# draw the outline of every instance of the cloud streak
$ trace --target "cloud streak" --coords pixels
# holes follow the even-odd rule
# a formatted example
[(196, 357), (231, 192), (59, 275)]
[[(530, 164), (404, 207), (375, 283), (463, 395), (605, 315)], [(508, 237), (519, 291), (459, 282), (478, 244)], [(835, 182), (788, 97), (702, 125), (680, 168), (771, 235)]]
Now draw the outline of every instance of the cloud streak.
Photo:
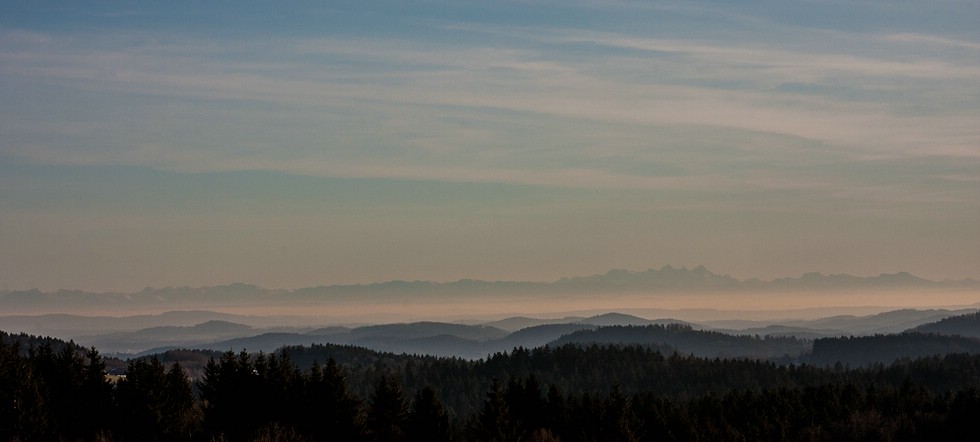
[[(596, 158), (623, 157), (625, 161), (671, 162), (687, 171), (726, 160), (725, 155), (657, 155), (658, 146), (667, 145), (680, 151), (697, 149), (706, 137), (661, 130), (676, 125), (700, 127), (701, 134), (749, 131), (751, 141), (725, 147), (734, 152), (767, 151), (770, 158), (814, 153), (798, 146), (820, 144), (838, 160), (884, 157), (980, 157), (980, 135), (973, 126), (977, 110), (919, 115), (903, 113), (906, 103), (891, 98), (879, 99), (775, 90), (780, 84), (824, 82), (843, 77), (835, 86), (846, 90), (906, 78), (930, 81), (945, 88), (967, 87), (955, 81), (980, 79), (980, 69), (968, 60), (955, 66), (926, 59), (900, 62), (848, 54), (809, 54), (779, 49), (725, 46), (688, 41), (640, 38), (608, 33), (482, 27), (478, 33), (520, 34), (526, 41), (562, 45), (586, 43), (636, 52), (567, 60), (569, 55), (550, 46), (507, 48), (368, 39), (287, 39), (272, 43), (212, 43), (203, 50), (180, 39), (117, 50), (73, 46), (74, 38), (23, 32), (5, 32), (3, 46), (21, 49), (2, 53), (4, 76), (63, 85), (107, 95), (147, 94), (173, 101), (204, 100), (205, 105), (190, 112), (210, 112), (249, 124), (292, 119), (311, 123), (322, 120), (325, 133), (338, 128), (344, 135), (328, 134), (321, 146), (301, 145), (319, 134), (307, 126), (308, 137), (234, 141), (206, 149), (171, 138), (137, 139), (114, 148), (78, 149), (37, 143), (9, 146), (5, 153), (41, 163), (152, 165), (187, 171), (269, 169), (323, 176), (493, 181), (540, 185), (702, 189), (713, 184), (726, 188), (739, 184), (734, 176), (721, 171), (668, 176), (602, 167)], [(276, 61), (259, 57), (225, 60), (230, 52), (263, 53), (251, 44), (274, 50)], [(534, 127), (548, 131), (574, 123), (589, 129), (542, 137)], [(352, 147), (372, 143), (387, 155), (375, 158)], [(86, 124), (55, 127), (70, 137), (86, 132)], [(188, 126), (177, 117), (162, 114), (160, 123), (172, 118), (176, 131)], [(924, 36), (897, 38), (898, 43), (934, 40)], [(291, 155), (268, 151), (275, 145), (296, 151)], [(508, 164), (516, 157), (530, 161), (522, 168)], [(105, 133), (113, 130), (110, 123), (100, 121)], [(236, 130), (218, 123), (217, 132)], [(761, 163), (779, 167), (779, 158)]]
[[(765, 235), (754, 226), (767, 225), (790, 245), (796, 231), (825, 215), (852, 238), (870, 231), (890, 232), (900, 242), (933, 226), (949, 225), (956, 235), (969, 236), (980, 202), (980, 128), (980, 38), (956, 17), (957, 4), (943, 3), (928, 11), (861, 2), (848, 9), (834, 2), (805, 5), (805, 14), (779, 5), (753, 1), (737, 12), (717, 4), (650, 5), (628, 2), (578, 2), (572, 5), (505, 3), (483, 6), (441, 5), (438, 15), (424, 4), (410, 11), (385, 3), (266, 17), (250, 8), (226, 12), (202, 6), (201, 17), (228, 17), (208, 24), (161, 10), (37, 11), (37, 15), (0, 19), (0, 165), (9, 168), (143, 168), (199, 177), (258, 171), (330, 180), (435, 183), (446, 186), (515, 187), (529, 194), (561, 193), (564, 221), (577, 218), (561, 237), (570, 244), (613, 250), (585, 237), (609, 223), (640, 238), (649, 250), (673, 250), (673, 257), (652, 264), (706, 264), (725, 271), (725, 264), (685, 260), (704, 250), (652, 238), (643, 225), (597, 215), (593, 211), (644, 219), (696, 244), (688, 225), (742, 237), (725, 243), (747, 255)], [(9, 201), (29, 202), (29, 193), (8, 177)], [(980, 264), (980, 258), (964, 244), (957, 249), (962, 261)], [(630, 242), (609, 242), (630, 248), (633, 258), (655, 255)], [(554, 276), (605, 270), (562, 268)], [(800, 271), (859, 271), (811, 266)], [(541, 229), (514, 226), (517, 237)], [(18, 224), (30, 227), (33, 214), (24, 213)], [(253, 32), (245, 32), (242, 23), (258, 23)], [(436, 236), (419, 226), (419, 238)]]

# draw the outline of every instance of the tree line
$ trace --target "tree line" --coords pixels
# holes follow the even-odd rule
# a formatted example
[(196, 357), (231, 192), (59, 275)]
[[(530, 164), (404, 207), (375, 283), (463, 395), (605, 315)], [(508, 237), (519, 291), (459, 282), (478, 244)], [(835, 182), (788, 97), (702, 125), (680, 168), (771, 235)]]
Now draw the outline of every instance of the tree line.
[(0, 332), (0, 440), (218, 440), (485, 441), (806, 440), (957, 440), (980, 414), (980, 357), (963, 354), (901, 360), (893, 364), (865, 367), (790, 365), (746, 359), (710, 359), (663, 353), (655, 349), (631, 345), (566, 345), (497, 353), (479, 361), (379, 353), (351, 347), (331, 346), (287, 347), (272, 353), (226, 352), (209, 359), (199, 380), (192, 381), (180, 364), (157, 356), (130, 360), (124, 377), (112, 381), (105, 373), (105, 361), (96, 350), (42, 340), (25, 347)]

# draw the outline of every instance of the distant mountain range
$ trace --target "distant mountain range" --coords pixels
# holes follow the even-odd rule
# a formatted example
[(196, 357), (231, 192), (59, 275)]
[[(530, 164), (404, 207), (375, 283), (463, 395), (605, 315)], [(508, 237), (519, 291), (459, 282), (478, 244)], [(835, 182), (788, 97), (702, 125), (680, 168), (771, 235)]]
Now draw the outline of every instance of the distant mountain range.
[[(103, 327), (128, 326), (137, 318), (151, 324), (164, 318), (175, 322), (212, 317), (194, 325), (160, 326), (79, 336), (59, 335), (84, 347), (94, 346), (109, 356), (127, 357), (160, 353), (177, 349), (195, 349), (207, 351), (229, 351), (271, 352), (286, 346), (334, 345), (356, 347), (384, 353), (480, 359), (517, 348), (533, 349), (544, 346), (579, 345), (642, 345), (662, 352), (711, 358), (761, 359), (782, 363), (806, 362), (821, 365), (830, 365), (838, 362), (852, 366), (880, 363), (889, 364), (898, 359), (957, 353), (980, 353), (980, 313), (975, 309), (951, 310), (916, 310), (906, 309), (865, 316), (838, 316), (806, 321), (786, 321), (740, 329), (725, 329), (667, 319), (652, 320), (620, 313), (553, 319), (514, 317), (482, 324), (419, 322), (346, 327), (257, 327), (215, 318), (229, 318), (226, 314), (195, 311), (136, 317), (115, 318), (103, 317)], [(65, 329), (87, 325), (92, 318), (58, 314), (57, 319)], [(28, 317), (0, 317), (0, 330), (19, 332), (9, 318), (22, 320)], [(51, 318), (39, 316), (33, 319), (39, 321)], [(242, 316), (235, 319), (249, 320), (255, 318)]]
[[(97, 330), (85, 331), (94, 318), (69, 315), (0, 317), (0, 330), (70, 338), (84, 347), (95, 346), (107, 354), (122, 355), (146, 354), (181, 348), (205, 349), (218, 351), (241, 350), (271, 352), (283, 346), (321, 344), (352, 345), (383, 352), (478, 358), (519, 347), (528, 348), (565, 343), (647, 343), (708, 357), (732, 356), (772, 358), (800, 354), (816, 339), (892, 333), (913, 332), (974, 336), (977, 325), (977, 309), (945, 310), (916, 310), (906, 309), (865, 316), (836, 316), (811, 320), (791, 320), (768, 323), (751, 321), (724, 321), (725, 327), (704, 323), (699, 324), (670, 319), (648, 319), (615, 312), (585, 317), (570, 316), (558, 319), (515, 317), (483, 323), (412, 322), (362, 326), (267, 326), (265, 318), (194, 311), (117, 318), (99, 317)], [(650, 326), (685, 327), (671, 332), (637, 329)], [(165, 321), (181, 324), (204, 319), (195, 325), (153, 325)], [(135, 317), (149, 327), (131, 329)], [(615, 331), (608, 327), (633, 327)]]
[(450, 297), (460, 299), (505, 296), (587, 296), (599, 293), (658, 293), (740, 291), (762, 292), (769, 291), (819, 291), (925, 289), (980, 289), (980, 282), (970, 279), (958, 281), (931, 281), (903, 272), (865, 277), (844, 274), (826, 275), (819, 273), (807, 273), (798, 278), (783, 278), (767, 281), (756, 279), (741, 280), (725, 275), (716, 274), (701, 266), (692, 269), (665, 266), (661, 268), (637, 272), (615, 269), (600, 275), (566, 278), (551, 282), (485, 281), (467, 279), (443, 283), (427, 281), (392, 281), (372, 284), (319, 286), (292, 290), (263, 288), (243, 283), (195, 288), (185, 287), (149, 288), (133, 293), (94, 293), (72, 290), (49, 292), (34, 290), (0, 292), (0, 310), (10, 314), (30, 314), (80, 311), (115, 311), (219, 309), (223, 306), (245, 307), (249, 306), (290, 305), (300, 306), (403, 301), (436, 301)]
[(74, 337), (75, 341), (84, 346), (94, 346), (109, 354), (149, 354), (177, 348), (189, 348), (219, 350), (242, 350), (270, 352), (287, 345), (333, 344), (357, 346), (385, 352), (473, 358), (480, 358), (496, 352), (508, 351), (516, 347), (533, 348), (547, 344), (564, 335), (583, 330), (612, 325), (633, 325), (676, 324), (680, 321), (663, 320), (657, 321), (615, 313), (585, 318), (567, 318), (571, 322), (534, 325), (511, 332), (488, 324), (467, 325), (435, 322), (400, 323), (354, 327), (299, 328), (272, 330), (215, 320), (191, 326), (175, 327), (171, 326), (147, 328), (133, 331)]

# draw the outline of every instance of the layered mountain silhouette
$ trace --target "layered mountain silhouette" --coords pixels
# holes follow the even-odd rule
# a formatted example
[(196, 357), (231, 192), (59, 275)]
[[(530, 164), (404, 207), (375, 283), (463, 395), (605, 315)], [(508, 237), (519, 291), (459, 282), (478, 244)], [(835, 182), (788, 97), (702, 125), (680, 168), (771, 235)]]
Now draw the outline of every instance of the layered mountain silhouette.
[[(621, 346), (640, 345), (668, 354), (692, 355), (709, 358), (769, 360), (783, 364), (807, 363), (819, 365), (841, 364), (852, 367), (891, 363), (902, 359), (945, 356), (951, 354), (980, 354), (980, 338), (975, 336), (980, 315), (974, 310), (899, 310), (861, 317), (840, 316), (809, 321), (810, 326), (848, 326), (850, 330), (808, 328), (776, 324), (739, 330), (722, 330), (670, 319), (652, 320), (619, 313), (610, 313), (581, 318), (571, 317), (509, 331), (492, 324), (532, 323), (535, 318), (515, 317), (483, 324), (469, 324), (430, 322), (399, 323), (353, 327), (264, 328), (214, 319), (191, 326), (154, 326), (127, 332), (120, 331), (76, 338), (73, 343), (84, 347), (95, 346), (110, 356), (127, 357), (160, 353), (178, 349), (197, 349), (191, 353), (235, 351), (272, 352), (286, 346), (334, 345), (386, 353), (479, 359), (518, 348), (532, 349), (547, 346)], [(181, 318), (180, 311), (158, 316)], [(183, 312), (197, 318), (206, 312)], [(133, 318), (114, 318), (124, 325)], [(71, 322), (75, 317), (66, 314), (61, 320)]]
[(392, 281), (372, 284), (319, 286), (292, 290), (264, 288), (242, 283), (195, 288), (187, 287), (150, 288), (134, 293), (93, 293), (71, 290), (44, 292), (37, 290), (0, 292), (0, 310), (12, 314), (35, 314), (39, 312), (68, 312), (83, 309), (112, 311), (148, 309), (184, 310), (219, 309), (223, 306), (249, 306), (280, 305), (303, 306), (337, 303), (394, 302), (410, 300), (416, 302), (446, 299), (481, 299), (488, 296), (513, 295), (539, 297), (589, 295), (600, 293), (656, 293), (749, 291), (753, 292), (782, 291), (933, 289), (980, 289), (980, 282), (972, 280), (952, 281), (931, 281), (903, 272), (864, 277), (843, 274), (831, 275), (807, 273), (798, 278), (782, 278), (769, 281), (754, 279), (742, 280), (714, 273), (702, 266), (693, 269), (665, 266), (661, 268), (637, 272), (615, 269), (600, 275), (566, 278), (551, 282), (483, 281), (467, 279), (445, 283), (426, 281)]
[(970, 314), (948, 317), (941, 319), (937, 321), (921, 325), (915, 328), (914, 331), (922, 333), (940, 334), (954, 336), (962, 336), (976, 338), (980, 339), (980, 313), (972, 313)]
[[(218, 321), (210, 321), (190, 327), (153, 327), (134, 331), (75, 337), (80, 344), (97, 347), (110, 354), (149, 354), (176, 348), (196, 348), (223, 351), (228, 350), (273, 351), (282, 346), (321, 343), (358, 346), (386, 352), (474, 358), (484, 357), (488, 354), (510, 350), (516, 347), (532, 348), (545, 345), (564, 335), (583, 330), (612, 325), (643, 325), (680, 323), (672, 320), (654, 321), (624, 314), (612, 313), (586, 318), (569, 318), (571, 322), (548, 324), (526, 327), (512, 332), (486, 324), (469, 325), (434, 322), (399, 323), (353, 327), (298, 328), (271, 330)], [(207, 338), (199, 333), (205, 330), (213, 330)]]
[[(794, 358), (807, 351), (814, 340), (925, 331), (954, 324), (968, 324), (951, 330), (949, 334), (962, 334), (977, 318), (976, 309), (956, 310), (914, 310), (906, 309), (865, 316), (838, 316), (807, 321), (786, 321), (738, 329), (722, 328), (670, 319), (652, 320), (615, 312), (586, 317), (569, 317), (558, 319), (541, 319), (516, 317), (480, 324), (429, 322), (398, 323), (350, 327), (342, 326), (318, 327), (263, 327), (212, 319), (192, 326), (155, 326), (137, 330), (83, 335), (61, 335), (85, 346), (94, 346), (109, 354), (148, 354), (176, 348), (197, 348), (217, 351), (240, 350), (271, 352), (283, 346), (321, 344), (352, 345), (386, 352), (469, 358), (474, 359), (519, 347), (528, 348), (569, 343), (630, 344), (654, 345), (689, 354), (710, 357), (746, 357), (767, 359)], [(84, 324), (91, 318), (66, 316), (59, 317), (66, 328), (75, 318)], [(131, 323), (131, 318), (102, 318), (109, 324), (114, 319), (124, 325)], [(0, 316), (0, 328), (15, 330)], [(159, 317), (180, 318), (180, 312), (172, 312)], [(205, 312), (187, 312), (190, 317), (199, 317)], [(242, 316), (236, 319), (247, 321), (255, 318)], [(542, 321), (539, 325), (517, 326)], [(518, 327), (514, 331), (500, 325)]]

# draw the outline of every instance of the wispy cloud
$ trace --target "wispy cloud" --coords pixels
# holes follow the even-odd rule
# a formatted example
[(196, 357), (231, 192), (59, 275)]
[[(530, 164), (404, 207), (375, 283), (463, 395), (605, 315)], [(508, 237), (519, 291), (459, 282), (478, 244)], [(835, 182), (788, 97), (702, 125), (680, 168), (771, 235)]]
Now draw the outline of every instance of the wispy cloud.
[[(430, 40), (351, 36), (321, 37), (279, 37), (263, 41), (214, 39), (205, 44), (174, 34), (133, 32), (64, 35), (8, 29), (0, 33), (0, 73), (10, 81), (77, 90), (107, 98), (107, 116), (118, 114), (111, 97), (152, 96), (155, 103), (140, 107), (156, 126), (149, 130), (145, 119), (123, 128), (108, 120), (50, 125), (14, 117), (6, 130), (56, 133), (90, 143), (86, 148), (41, 140), (7, 144), (3, 153), (41, 163), (82, 164), (144, 164), (181, 170), (275, 169), (312, 175), (510, 182), (541, 185), (661, 188), (751, 185), (736, 173), (752, 152), (761, 152), (758, 175), (801, 161), (794, 156), (814, 154), (813, 144), (837, 161), (914, 157), (974, 158), (980, 156), (980, 133), (976, 128), (980, 57), (941, 58), (920, 47), (950, 47), (976, 56), (980, 44), (936, 35), (897, 33), (868, 36), (839, 31), (799, 30), (843, 45), (832, 50), (825, 41), (809, 47), (772, 41), (726, 41), (656, 37), (602, 30), (452, 22), (435, 24), (436, 28), (465, 37), (480, 33), (490, 39)], [(213, 142), (203, 145), (186, 134), (211, 113)], [(700, 150), (734, 131), (755, 135), (742, 141), (731, 139), (723, 149)], [(693, 133), (666, 130), (672, 126), (697, 127)], [(242, 128), (269, 125), (264, 134)], [(864, 181), (853, 175), (850, 185)]]
[(922, 44), (930, 47), (966, 49), (976, 52), (980, 50), (980, 42), (951, 38), (942, 36), (912, 33), (898, 33), (894, 34), (887, 34), (880, 37), (881, 40), (888, 42)]
[[(98, 146), (81, 148), (31, 143), (7, 146), (4, 152), (41, 163), (80, 164), (145, 164), (182, 170), (276, 169), (312, 175), (508, 182), (537, 185), (642, 188), (691, 188), (747, 186), (753, 181), (735, 177), (731, 155), (712, 153), (670, 155), (658, 147), (696, 152), (710, 133), (736, 130), (759, 134), (746, 142), (733, 142), (724, 149), (730, 152), (766, 151), (756, 174), (798, 162), (799, 146), (820, 142), (838, 161), (886, 156), (979, 157), (976, 109), (938, 115), (905, 113), (903, 100), (778, 91), (773, 88), (787, 82), (826, 83), (853, 91), (907, 78), (931, 82), (933, 88), (961, 87), (980, 76), (980, 68), (967, 61), (954, 64), (923, 58), (901, 61), (847, 54), (803, 53), (775, 48), (634, 37), (615, 33), (504, 28), (500, 33), (522, 32), (528, 39), (551, 45), (589, 44), (635, 51), (576, 58), (549, 46), (507, 47), (400, 41), (372, 38), (322, 39), (282, 39), (275, 42), (213, 42), (203, 48), (178, 39), (110, 48), (76, 46), (75, 38), (12, 31), (3, 34), (3, 76), (66, 86), (99, 94), (148, 94), (180, 101), (208, 100), (185, 119), (157, 107), (157, 125), (186, 131), (190, 119), (224, 115), (212, 130), (228, 137), (225, 143), (202, 147), (178, 133), (149, 136), (135, 133), (119, 144), (120, 133)], [(268, 136), (242, 140), (223, 120), (271, 126)], [(322, 129), (302, 128), (299, 137), (275, 126), (290, 119), (308, 124), (321, 121)], [(233, 57), (245, 45), (260, 45), (269, 56)], [(78, 124), (48, 128), (71, 137), (86, 130)], [(700, 127), (697, 134), (662, 130), (673, 125)], [(98, 130), (128, 132), (102, 120)], [(363, 149), (372, 144), (385, 153), (381, 158)], [(275, 106), (236, 106), (244, 100)], [(777, 180), (760, 180), (775, 188), (787, 186)], [(665, 162), (676, 172), (661, 176)], [(633, 163), (628, 171), (615, 164), (619, 161)], [(696, 172), (707, 164), (716, 164), (709, 172)], [(255, 46), (243, 52), (262, 54)], [(850, 176), (852, 186), (862, 179)]]
[[(868, 2), (820, 2), (798, 5), (748, 1), (735, 8), (713, 2), (580, 1), (547, 3), (439, 4), (438, 13), (427, 4), (394, 13), (387, 4), (339, 5), (267, 17), (255, 11), (206, 6), (194, 17), (149, 7), (144, 11), (92, 6), (0, 18), (0, 166), (10, 173), (26, 170), (164, 170), (162, 182), (125, 197), (126, 208), (99, 204), (98, 193), (139, 182), (131, 176), (92, 178), (91, 192), (78, 191), (72, 177), (52, 181), (43, 191), (61, 195), (31, 209), (31, 173), (0, 175), (3, 202), (17, 202), (18, 211), (4, 210), (6, 237), (25, 240), (0, 246), (30, 255), (37, 238), (55, 236), (77, 246), (65, 268), (99, 246), (94, 231), (113, 244), (140, 243), (144, 195), (162, 195), (180, 177), (200, 180), (201, 186), (170, 197), (175, 202), (246, 171), (268, 171), (288, 183), (275, 197), (300, 192), (303, 200), (284, 208), (258, 186), (236, 192), (230, 184), (220, 198), (179, 207), (179, 216), (153, 210), (154, 229), (178, 224), (197, 240), (164, 234), (147, 244), (180, 253), (167, 237), (210, 257), (207, 243), (257, 257), (273, 253), (299, 269), (330, 261), (354, 275), (380, 264), (408, 263), (404, 250), (431, 257), (430, 266), (458, 269), (456, 276), (482, 276), (456, 266), (465, 261), (439, 247), (466, 254), (481, 247), (497, 251), (474, 263), (513, 262), (507, 251), (519, 249), (527, 258), (510, 269), (532, 268), (531, 261), (567, 263), (551, 276), (602, 270), (567, 267), (655, 258), (661, 263), (694, 263), (758, 259), (782, 269), (784, 258), (837, 265), (842, 249), (869, 248), (858, 264), (925, 261), (896, 251), (900, 246), (958, 257), (927, 265), (976, 269), (975, 224), (980, 197), (980, 43), (959, 2), (915, 6)], [(338, 183), (394, 183), (380, 191), (327, 203), (318, 197)], [(449, 206), (427, 196), (431, 189), (468, 189)], [(59, 209), (87, 215), (83, 231), (64, 225)], [(262, 253), (249, 252), (245, 238), (257, 231), (267, 235)], [(281, 241), (302, 250), (305, 264), (276, 249)], [(508, 202), (481, 206), (503, 189), (516, 189)], [(235, 231), (214, 244), (206, 238), (224, 226)], [(399, 195), (408, 202), (387, 197), (409, 182), (419, 187)], [(357, 260), (325, 254), (338, 244)], [(324, 185), (311, 195), (301, 177)], [(801, 270), (862, 271), (813, 265)], [(114, 238), (115, 231), (134, 232), (129, 239)], [(814, 251), (807, 258), (794, 255), (802, 247)], [(126, 258), (102, 260), (109, 269)], [(275, 216), (251, 207), (279, 208)], [(884, 258), (872, 250), (896, 250)], [(294, 222), (304, 234), (290, 234)]]

